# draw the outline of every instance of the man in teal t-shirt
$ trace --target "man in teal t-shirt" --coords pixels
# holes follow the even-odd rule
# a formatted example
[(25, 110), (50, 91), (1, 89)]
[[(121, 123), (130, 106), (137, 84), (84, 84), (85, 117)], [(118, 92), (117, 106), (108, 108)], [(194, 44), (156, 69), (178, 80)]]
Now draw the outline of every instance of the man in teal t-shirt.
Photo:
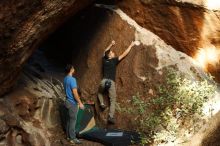
[(76, 138), (75, 129), (76, 122), (77, 118), (78, 108), (78, 104), (80, 109), (84, 109), (84, 105), (82, 103), (80, 99), (80, 97), (77, 90), (77, 85), (76, 80), (73, 76), (73, 75), (75, 71), (74, 67), (71, 65), (67, 65), (65, 70), (67, 75), (66, 76), (64, 79), (64, 88), (66, 96), (66, 98), (65, 105), (68, 110), (68, 114), (69, 116), (67, 121), (66, 130), (67, 137), (70, 141), (71, 143), (80, 144), (81, 144), (81, 141), (80, 141)]
[(74, 77), (67, 75), (64, 79), (64, 87), (66, 95), (66, 99), (74, 105), (77, 105), (77, 102), (73, 95), (72, 89), (76, 88), (77, 90), (77, 86), (76, 79)]

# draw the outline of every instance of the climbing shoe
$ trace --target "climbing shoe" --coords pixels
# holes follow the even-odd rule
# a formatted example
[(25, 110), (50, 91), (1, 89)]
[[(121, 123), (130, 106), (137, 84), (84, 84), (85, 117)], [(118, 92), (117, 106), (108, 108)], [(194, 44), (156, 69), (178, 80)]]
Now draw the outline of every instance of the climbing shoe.
[(105, 110), (106, 106), (105, 104), (101, 104), (100, 106), (102, 110)]
[(75, 139), (70, 140), (70, 143), (77, 144), (82, 144), (82, 143), (79, 139), (75, 138)]
[(115, 124), (115, 118), (109, 116), (108, 119), (108, 123), (111, 124)]

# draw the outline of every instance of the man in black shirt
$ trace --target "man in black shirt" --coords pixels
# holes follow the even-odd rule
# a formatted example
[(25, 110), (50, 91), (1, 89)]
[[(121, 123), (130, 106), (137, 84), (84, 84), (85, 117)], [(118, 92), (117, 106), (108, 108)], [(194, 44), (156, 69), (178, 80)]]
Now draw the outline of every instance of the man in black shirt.
[(103, 101), (103, 92), (107, 90), (109, 95), (110, 101), (110, 109), (109, 113), (108, 122), (114, 124), (115, 122), (114, 115), (115, 111), (116, 97), (117, 96), (116, 93), (115, 82), (116, 68), (117, 64), (129, 53), (131, 49), (135, 44), (133, 41), (130, 46), (118, 57), (115, 57), (114, 51), (110, 50), (113, 45), (115, 45), (115, 41), (112, 41), (112, 42), (107, 48), (104, 53), (103, 62), (103, 78), (100, 84), (98, 96), (101, 106), (103, 109), (106, 107)]

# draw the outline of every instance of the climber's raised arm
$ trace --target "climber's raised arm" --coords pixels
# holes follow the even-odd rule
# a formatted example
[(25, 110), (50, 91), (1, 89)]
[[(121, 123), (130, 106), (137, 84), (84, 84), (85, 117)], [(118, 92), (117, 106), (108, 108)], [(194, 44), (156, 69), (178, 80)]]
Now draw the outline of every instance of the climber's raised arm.
[(105, 56), (105, 52), (111, 49), (112, 46), (115, 45), (115, 41), (113, 40), (109, 46), (105, 49), (103, 56)]
[(119, 62), (120, 61), (125, 57), (126, 57), (128, 53), (129, 53), (131, 49), (135, 44), (133, 41), (128, 48), (118, 57)]

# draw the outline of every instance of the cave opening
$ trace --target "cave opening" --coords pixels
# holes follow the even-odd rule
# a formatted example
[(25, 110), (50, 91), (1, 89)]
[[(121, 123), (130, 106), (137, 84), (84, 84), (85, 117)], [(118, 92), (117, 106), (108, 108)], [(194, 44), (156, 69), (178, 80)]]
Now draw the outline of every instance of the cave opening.
[(43, 48), (47, 57), (52, 59), (56, 63), (66, 64), (67, 63), (71, 63), (77, 56), (79, 54), (82, 52), (88, 52), (89, 50), (88, 45), (93, 37), (93, 36), (97, 34), (99, 29), (102, 25), (105, 20), (105, 15), (106, 15), (104, 11), (101, 11), (93, 6), (92, 6), (79, 13), (68, 21), (58, 29), (50, 36), (48, 38), (41, 46), (40, 48)]
[[(73, 64), (76, 68), (78, 70), (78, 66), (82, 66), (86, 67), (86, 58), (91, 48), (91, 44), (94, 36), (99, 35), (99, 30), (102, 26), (109, 18), (108, 16), (113, 12), (104, 10), (93, 5), (90, 6), (83, 10), (79, 12), (75, 15), (69, 19), (61, 26), (47, 38), (33, 54), (30, 58), (28, 62), (31, 65), (38, 68), (38, 70), (45, 72), (56, 77), (61, 80), (61, 76), (62, 78), (66, 64)], [(97, 1), (97, 2), (109, 4), (114, 4), (112, 3), (107, 3), (104, 1)], [(76, 77), (82, 72), (80, 71), (76, 71)], [(84, 70), (81, 67), (79, 70)], [(100, 43), (99, 41), (95, 43)]]

